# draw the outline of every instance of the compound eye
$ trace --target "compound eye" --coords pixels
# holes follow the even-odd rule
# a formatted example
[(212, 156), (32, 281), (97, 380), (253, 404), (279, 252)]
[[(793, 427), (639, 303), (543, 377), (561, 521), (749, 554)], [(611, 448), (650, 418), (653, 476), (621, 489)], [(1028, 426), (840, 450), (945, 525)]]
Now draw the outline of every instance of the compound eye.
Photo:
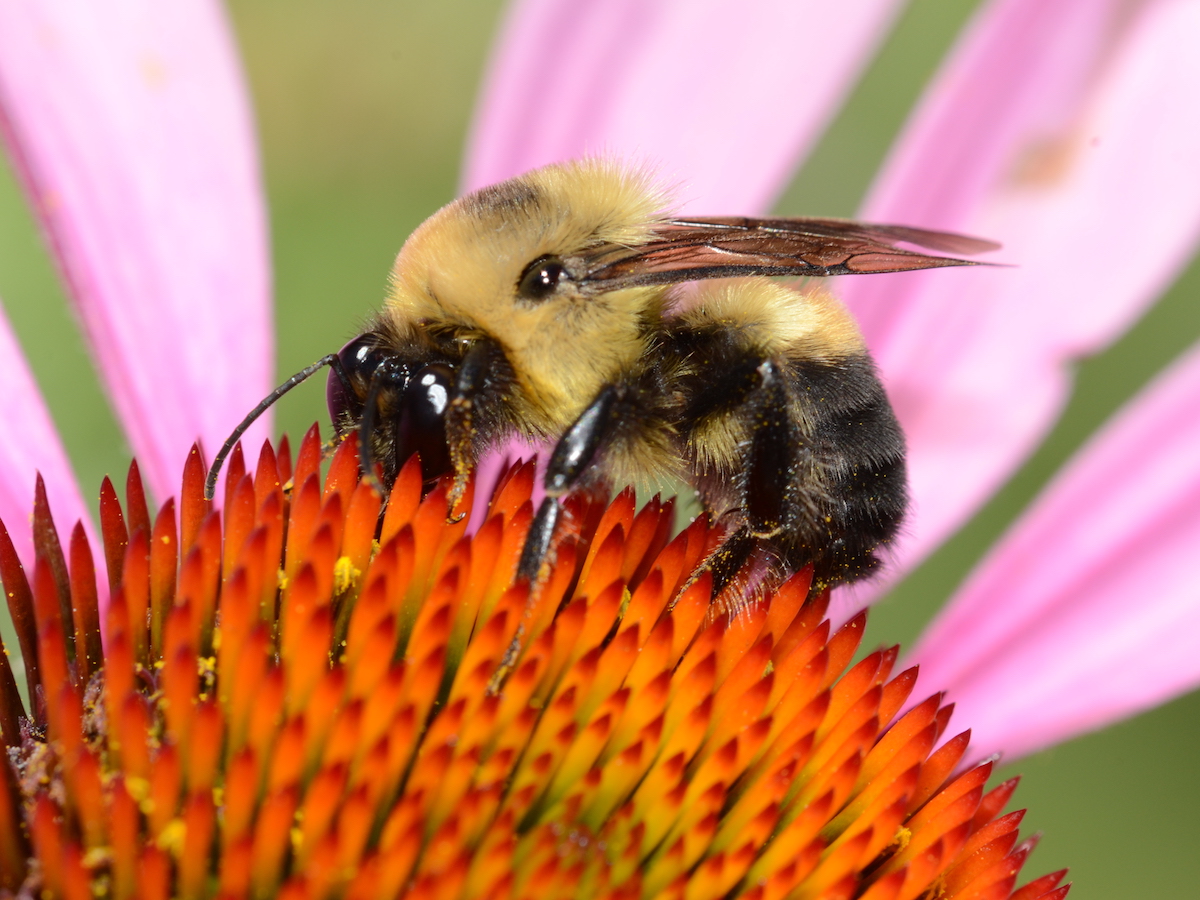
[(388, 352), (378, 347), (374, 336), (363, 333), (349, 342), (338, 352), (338, 357), (349, 381), (350, 393), (337, 372), (331, 368), (327, 381), (326, 392), (328, 408), (334, 424), (344, 423), (347, 416), (356, 421), (361, 415), (372, 377), (380, 365), (388, 356)]
[(545, 300), (554, 293), (561, 281), (569, 277), (561, 260), (553, 256), (545, 256), (536, 260), (527, 267), (522, 276), (518, 286), (518, 295), (524, 299), (538, 301)]

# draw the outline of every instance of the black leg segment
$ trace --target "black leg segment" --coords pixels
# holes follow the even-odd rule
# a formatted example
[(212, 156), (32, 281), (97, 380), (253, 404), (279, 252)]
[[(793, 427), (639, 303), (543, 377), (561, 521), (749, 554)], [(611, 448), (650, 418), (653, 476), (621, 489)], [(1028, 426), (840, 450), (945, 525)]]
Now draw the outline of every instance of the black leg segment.
[(561, 506), (558, 498), (546, 497), (542, 502), (530, 526), (517, 569), (517, 578), (533, 582), (550, 547), (555, 529), (561, 514)]
[(748, 456), (745, 486), (746, 513), (749, 529), (755, 537), (768, 538), (779, 533), (785, 526), (794, 502), (791, 493), (792, 472), (798, 452), (803, 452), (801, 438), (789, 412), (787, 393), (776, 365), (769, 360), (761, 363), (757, 369), (760, 380), (751, 400), (752, 445)]
[(545, 479), (545, 489), (550, 496), (561, 496), (571, 488), (592, 462), (598, 449), (605, 438), (610, 434), (617, 397), (617, 389), (611, 385), (605, 387), (559, 440), (551, 456)]
[(530, 527), (518, 567), (518, 576), (534, 581), (552, 542), (555, 528), (561, 518), (563, 497), (578, 483), (595, 460), (598, 450), (612, 436), (619, 396), (618, 389), (610, 385), (604, 388), (560, 438), (552, 452), (544, 482), (547, 497), (543, 501)]
[[(388, 458), (384, 459), (383, 484), (380, 483), (376, 471), (376, 461), (373, 446), (373, 439), (379, 428), (379, 406), (381, 398), (387, 396), (394, 398), (403, 396), (407, 372), (385, 360), (372, 373), (361, 416), (358, 423), (360, 461), (364, 479), (375, 487), (380, 494), (385, 494), (395, 476), (395, 471), (389, 471)], [(388, 455), (394, 465), (396, 456), (394, 452)], [(389, 428), (393, 427), (393, 423), (389, 421)]]
[(759, 541), (750, 534), (747, 528), (742, 527), (728, 537), (709, 558), (706, 564), (712, 575), (712, 596), (717, 597), (730, 583), (746, 563)]

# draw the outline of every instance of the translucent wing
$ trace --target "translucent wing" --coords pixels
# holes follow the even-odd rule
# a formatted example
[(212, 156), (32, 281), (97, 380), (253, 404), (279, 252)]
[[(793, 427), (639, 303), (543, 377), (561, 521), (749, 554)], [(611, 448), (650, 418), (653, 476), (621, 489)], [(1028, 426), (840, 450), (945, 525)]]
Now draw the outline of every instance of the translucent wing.
[(783, 276), (820, 276), (896, 272), (939, 267), (987, 264), (948, 256), (930, 255), (896, 246), (902, 242), (942, 253), (973, 254), (998, 249), (999, 244), (963, 235), (902, 226), (870, 224), (838, 219), (721, 217), (668, 220), (658, 227), (651, 242), (635, 247), (606, 247), (580, 260), (584, 283), (606, 291), (633, 286), (752, 275)]

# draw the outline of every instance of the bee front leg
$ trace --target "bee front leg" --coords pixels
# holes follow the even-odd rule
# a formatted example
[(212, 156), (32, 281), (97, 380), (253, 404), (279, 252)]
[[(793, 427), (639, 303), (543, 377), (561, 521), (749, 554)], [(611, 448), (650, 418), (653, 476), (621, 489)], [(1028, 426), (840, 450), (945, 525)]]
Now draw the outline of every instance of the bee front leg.
[(445, 420), (447, 448), (454, 474), (454, 480), (448, 496), (448, 519), (457, 522), (466, 514), (459, 509), (475, 462), (475, 441), (477, 430), (475, 419), (476, 400), (487, 386), (488, 378), (501, 354), (499, 347), (489, 340), (477, 340), (471, 346), (458, 367), (454, 391), (448, 402)]
[(528, 532), (517, 570), (517, 577), (534, 581), (550, 548), (556, 527), (561, 516), (563, 498), (578, 482), (594, 461), (597, 451), (612, 432), (619, 393), (617, 388), (611, 385), (605, 387), (560, 438), (551, 455), (544, 483), (547, 496), (542, 502)]

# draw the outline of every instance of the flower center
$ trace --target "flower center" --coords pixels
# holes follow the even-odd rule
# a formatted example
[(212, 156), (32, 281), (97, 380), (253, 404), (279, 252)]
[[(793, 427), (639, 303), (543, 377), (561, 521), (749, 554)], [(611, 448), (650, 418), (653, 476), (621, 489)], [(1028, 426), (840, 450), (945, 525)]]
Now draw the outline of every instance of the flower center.
[(936, 695), (907, 709), (916, 671), (893, 672), (898, 649), (878, 650), (851, 666), (866, 624), (863, 614), (835, 630), (825, 618), (828, 594), (810, 595), (807, 572), (758, 597), (713, 596), (703, 564), (721, 536), (702, 518), (672, 538), (673, 505), (655, 500), (636, 512), (631, 490), (607, 505), (584, 495), (568, 501), (567, 528), (537, 584), (512, 580), (531, 514), (532, 465), (512, 468), (491, 499), (487, 521), (473, 537), (447, 518), (444, 485), (423, 496), (418, 461), (402, 470), (386, 505), (359, 477), (353, 437), (340, 446), (323, 481), (315, 428), (302, 443), (293, 469), (288, 449), (265, 448), (252, 477), (237, 452), (230, 461), (223, 516), (206, 506), (199, 453), (189, 458), (178, 508), (168, 501), (152, 524), (134, 466), (123, 511), (107, 481), (101, 504), (110, 599), (102, 647), (90, 550), (79, 528), (63, 553), (41, 492), (34, 520), (38, 556), (30, 582), (2, 534), (0, 567), (23, 647), (31, 705), (26, 713), (6, 663), (0, 672), (1, 726), (10, 757), (0, 798), (0, 888), (59, 897), (572, 897), (787, 898), (1062, 897), (1061, 872), (1012, 891), (1031, 842), (1017, 842), (1021, 813), (1001, 814), (1016, 782), (985, 790), (991, 762), (959, 772), (970, 733), (943, 740), (951, 712)]

